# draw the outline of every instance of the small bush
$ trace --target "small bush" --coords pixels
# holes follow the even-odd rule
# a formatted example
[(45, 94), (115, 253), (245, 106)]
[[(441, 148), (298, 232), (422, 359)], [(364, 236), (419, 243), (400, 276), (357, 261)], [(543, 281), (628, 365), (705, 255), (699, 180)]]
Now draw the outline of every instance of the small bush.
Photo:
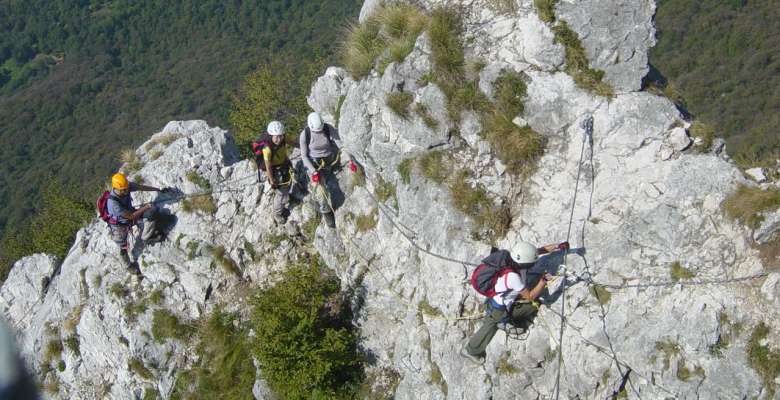
[(413, 101), (413, 95), (409, 93), (403, 92), (392, 92), (387, 95), (386, 100), (386, 105), (397, 115), (405, 119), (408, 119), (410, 114), (410, 107)]
[(548, 23), (553, 23), (555, 20), (555, 15), (554, 10), (557, 0), (534, 0), (534, 5), (537, 11), (538, 16), (543, 22)]
[(66, 363), (62, 360), (60, 360), (57, 364), (57, 370), (60, 372), (64, 372), (67, 367)]
[(378, 208), (373, 208), (371, 212), (365, 215), (360, 215), (356, 217), (355, 221), (356, 227), (359, 232), (366, 232), (373, 229), (377, 226), (378, 220)]
[(438, 129), (439, 123), (430, 113), (429, 108), (425, 105), (421, 103), (416, 103), (413, 108), (415, 113), (422, 119), (424, 124), (429, 128), (433, 130)]
[(590, 294), (598, 301), (600, 305), (606, 305), (611, 299), (611, 293), (607, 289), (602, 286), (598, 285), (590, 285), (589, 290)]
[(128, 368), (136, 375), (143, 379), (147, 380), (151, 380), (154, 376), (150, 370), (144, 366), (143, 362), (136, 358), (132, 358), (128, 360)]
[(403, 62), (408, 55), (412, 52), (417, 38), (425, 28), (427, 24), (427, 17), (415, 6), (402, 4), (389, 6), (379, 10), (378, 17), (383, 27), (383, 32), (387, 37), (389, 61), (398, 62)]
[(130, 148), (121, 151), (119, 158), (120, 162), (124, 164), (122, 170), (125, 174), (129, 175), (137, 171), (138, 171), (144, 167), (144, 163), (138, 156), (135, 149)]
[(706, 152), (712, 147), (715, 137), (715, 130), (709, 125), (704, 123), (697, 120), (698, 121), (694, 121), (690, 128), (690, 133), (693, 137), (701, 139), (701, 142), (697, 146), (698, 150)]
[(52, 339), (47, 342), (44, 348), (43, 355), (43, 363), (48, 364), (55, 359), (59, 359), (61, 355), (64, 348), (61, 341), (58, 337)]
[(363, 168), (359, 168), (356, 172), (352, 174), (352, 179), (351, 183), (353, 188), (357, 187), (361, 187), (365, 186), (366, 182), (366, 178), (365, 171)]
[(434, 69), (433, 74), (437, 84), (445, 82), (441, 87), (449, 97), (452, 89), (463, 83), (465, 62), (462, 35), (462, 22), (459, 15), (453, 10), (442, 7), (432, 10), (428, 32), (430, 36)]
[(614, 96), (614, 91), (607, 83), (603, 82), (604, 71), (596, 70), (590, 68), (588, 60), (577, 33), (572, 30), (565, 21), (559, 21), (552, 29), (555, 35), (554, 42), (563, 45), (565, 49), (566, 69), (567, 73), (572, 76), (579, 87), (597, 95), (610, 98)]
[(493, 113), (484, 119), (484, 127), (482, 135), (491, 145), (498, 159), (502, 161), (510, 173), (517, 176), (528, 175), (532, 173), (539, 158), (543, 155), (545, 146), (544, 138), (529, 126), (519, 127), (511, 121), (515, 118), (499, 113)]
[(209, 181), (201, 176), (196, 170), (191, 170), (186, 173), (187, 180), (195, 184), (204, 190), (211, 190), (211, 185)]
[(126, 303), (124, 307), (124, 312), (129, 322), (134, 322), (137, 320), (137, 316), (142, 314), (146, 312), (148, 308), (146, 301), (136, 302), (129, 301), (131, 302)]
[(762, 345), (762, 342), (766, 339), (770, 332), (769, 328), (762, 321), (754, 329), (748, 342), (746, 351), (749, 364), (761, 377), (764, 382), (764, 386), (768, 390), (769, 394), (766, 398), (773, 398), (775, 393), (776, 387), (775, 380), (780, 374), (780, 351), (770, 349), (768, 345)]
[(357, 331), (350, 321), (348, 302), (336, 301), (341, 295), (339, 280), (328, 273), (318, 259), (312, 259), (309, 265), (290, 265), (276, 285), (259, 293), (252, 301), (252, 328), (256, 333), (253, 349), (253, 353), (260, 365), (259, 369), (267, 382), (280, 398), (289, 399), (332, 398), (351, 398), (362, 376), (362, 359), (357, 350)]
[(251, 354), (251, 341), (248, 337), (248, 329), (240, 323), (238, 315), (225, 312), (218, 308), (200, 323), (195, 334), (197, 341), (195, 349), (198, 361), (189, 369), (179, 372), (170, 399), (189, 399), (193, 398), (230, 400), (253, 398), (252, 393), (256, 373)]
[(441, 151), (433, 151), (425, 154), (418, 159), (418, 164), (421, 174), (427, 178), (441, 185), (449, 176), (451, 169), (451, 160), (449, 157), (445, 157), (445, 153)]
[(288, 236), (285, 234), (277, 234), (269, 233), (268, 235), (264, 236), (266, 242), (275, 248), (281, 245), (282, 242), (288, 239)]
[(224, 246), (219, 246), (214, 248), (212, 253), (216, 261), (224, 271), (240, 277), (242, 273), (240, 269), (234, 260), (230, 256), (227, 252)]
[(396, 187), (391, 183), (384, 180), (381, 175), (377, 175), (376, 188), (375, 186), (374, 192), (378, 200), (383, 203), (393, 198), (393, 203), (397, 203), (396, 194)]
[(413, 167), (414, 160), (410, 158), (401, 161), (397, 168), (397, 172), (398, 172), (402, 182), (405, 184), (410, 184), (411, 180), (411, 171)]
[(76, 335), (72, 335), (63, 340), (63, 345), (67, 348), (72, 352), (77, 355), (80, 355), (80, 343), (78, 338)]
[(189, 213), (197, 212), (206, 215), (213, 215), (218, 210), (211, 194), (203, 194), (186, 199), (182, 201), (182, 210)]
[(730, 219), (738, 221), (753, 229), (758, 228), (764, 219), (763, 212), (768, 211), (772, 211), (780, 207), (780, 189), (774, 188), (765, 191), (757, 187), (753, 187), (744, 185), (740, 185), (735, 192), (728, 196), (723, 205), (726, 214)]
[(148, 299), (149, 303), (153, 304), (154, 305), (161, 305), (165, 297), (162, 289), (155, 289), (150, 295)]
[(152, 335), (158, 343), (163, 343), (165, 339), (170, 338), (181, 340), (187, 339), (193, 330), (190, 327), (184, 324), (180, 323), (178, 317), (166, 310), (162, 309), (154, 310), (153, 316), (152, 329)]
[(670, 276), (673, 281), (685, 280), (694, 278), (695, 274), (690, 270), (682, 266), (681, 263), (676, 261), (670, 264)]

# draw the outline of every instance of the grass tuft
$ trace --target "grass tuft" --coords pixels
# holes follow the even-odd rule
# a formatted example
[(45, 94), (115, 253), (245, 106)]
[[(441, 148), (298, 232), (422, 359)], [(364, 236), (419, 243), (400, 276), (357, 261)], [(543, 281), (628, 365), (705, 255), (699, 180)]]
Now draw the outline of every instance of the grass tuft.
[(408, 185), (411, 181), (411, 173), (414, 163), (414, 159), (408, 158), (401, 161), (397, 167), (397, 171), (403, 183)]
[(386, 105), (397, 115), (405, 119), (408, 119), (410, 115), (410, 107), (413, 102), (413, 95), (409, 93), (403, 92), (392, 92), (387, 95), (386, 100)]
[(383, 203), (388, 201), (388, 200), (392, 199), (394, 203), (397, 207), (396, 187), (395, 185), (391, 183), (384, 180), (381, 175), (377, 175), (376, 187), (374, 188), (374, 192), (378, 200)]
[(203, 194), (186, 199), (182, 201), (182, 211), (190, 213), (200, 213), (206, 215), (213, 215), (218, 210), (211, 194)]
[(356, 227), (359, 232), (366, 232), (373, 229), (377, 226), (378, 220), (378, 208), (373, 208), (369, 214), (357, 216), (355, 220)]
[(512, 218), (508, 206), (495, 204), (489, 193), (480, 185), (473, 186), (468, 182), (469, 176), (467, 171), (461, 171), (449, 182), (449, 189), (454, 207), (458, 210), (472, 219), (477, 226), (472, 235), (478, 239), (485, 239), (493, 243), (498, 239), (505, 236), (509, 229)]
[(426, 299), (422, 299), (418, 304), (418, 312), (425, 316), (434, 317), (442, 317), (443, 313), (437, 308), (431, 305)]
[(211, 185), (209, 181), (201, 176), (196, 170), (191, 170), (186, 173), (186, 179), (191, 182), (195, 184), (204, 190), (211, 190)]
[(429, 108), (425, 105), (420, 103), (416, 103), (413, 108), (415, 113), (422, 119), (424, 124), (430, 129), (434, 130), (438, 128), (439, 123), (431, 114)]
[(664, 368), (665, 370), (669, 369), (670, 365), (671, 358), (680, 354), (681, 348), (678, 344), (669, 340), (665, 340), (663, 341), (657, 341), (655, 344), (655, 349), (662, 352), (664, 355)]
[(135, 150), (136, 149), (128, 148), (121, 151), (119, 158), (120, 162), (124, 164), (122, 170), (127, 176), (143, 168), (144, 163), (138, 156)]
[(110, 287), (109, 291), (114, 297), (119, 298), (123, 298), (128, 295), (128, 290), (122, 283), (118, 282), (116, 282)]
[(128, 368), (136, 375), (143, 379), (147, 380), (151, 380), (154, 376), (150, 370), (144, 366), (143, 362), (138, 359), (134, 357), (128, 360)]
[(553, 23), (555, 20), (555, 15), (554, 10), (557, 0), (534, 0), (534, 5), (537, 11), (538, 16), (543, 22), (548, 23)]
[(606, 305), (611, 299), (611, 293), (607, 289), (600, 285), (590, 285), (589, 290), (590, 294), (598, 301), (601, 306)]
[(508, 361), (509, 357), (509, 353), (505, 353), (498, 361), (496, 367), (496, 371), (498, 375), (512, 375), (521, 371), (519, 369), (513, 365)]
[(780, 189), (774, 188), (767, 190), (762, 190), (757, 187), (753, 187), (745, 185), (740, 185), (735, 192), (728, 196), (723, 205), (724, 211), (729, 218), (743, 223), (752, 229), (758, 228), (764, 219), (763, 213), (767, 211), (773, 211), (780, 206)]
[(212, 253), (215, 260), (223, 270), (236, 276), (241, 277), (242, 272), (234, 260), (230, 256), (224, 246), (218, 246), (213, 249)]
[(762, 344), (770, 333), (769, 327), (761, 321), (754, 329), (748, 342), (746, 351), (749, 365), (760, 375), (769, 394), (766, 398), (774, 398), (776, 387), (775, 380), (780, 374), (780, 352), (769, 348), (768, 344)]
[(591, 69), (584, 49), (579, 38), (578, 34), (571, 29), (566, 22), (561, 20), (552, 28), (555, 36), (554, 41), (564, 46), (565, 50), (566, 68), (566, 72), (572, 76), (578, 87), (597, 95), (610, 98), (614, 97), (614, 91), (605, 81), (603, 83), (604, 71)]
[(450, 163), (452, 162), (450, 158), (445, 156), (444, 151), (433, 151), (425, 154), (418, 159), (418, 166), (422, 175), (438, 184), (442, 184), (446, 180), (450, 173), (451, 169)]
[(679, 261), (674, 261), (670, 266), (670, 278), (674, 281), (686, 280), (691, 279), (695, 277), (695, 273), (688, 269), (682, 266)]
[(715, 136), (715, 132), (714, 128), (707, 124), (697, 120), (698, 121), (694, 121), (689, 130), (690, 133), (693, 137), (701, 139), (701, 142), (697, 144), (696, 148), (703, 152), (709, 151), (712, 146), (714, 142)]
[(157, 343), (163, 343), (165, 339), (170, 338), (180, 340), (187, 339), (192, 332), (192, 329), (188, 326), (180, 322), (177, 316), (164, 309), (158, 309), (153, 312), (152, 331), (152, 335)]

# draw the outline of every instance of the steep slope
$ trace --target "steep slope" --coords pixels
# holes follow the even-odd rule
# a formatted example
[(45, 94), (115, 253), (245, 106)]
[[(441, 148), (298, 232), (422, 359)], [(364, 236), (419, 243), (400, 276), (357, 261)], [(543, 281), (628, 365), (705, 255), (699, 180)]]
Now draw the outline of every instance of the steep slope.
[[(603, 398), (775, 398), (778, 319), (780, 276), (759, 255), (752, 232), (722, 215), (721, 202), (739, 185), (755, 186), (720, 152), (721, 146), (699, 150), (686, 131), (688, 124), (669, 99), (636, 90), (645, 72), (644, 55), (652, 44), (652, 0), (622, 5), (617, 12), (637, 19), (625, 24), (605, 18), (601, 2), (561, 2), (553, 12), (582, 37), (582, 48), (617, 94), (610, 98), (588, 92), (567, 71), (567, 47), (555, 42), (555, 32), (529, 0), (510, 11), (480, 1), (461, 4), (467, 58), (483, 60), (476, 87), (492, 100), (500, 96), (493, 85), (508, 69), (521, 75), (527, 86), (523, 111), (513, 123), (529, 127), (544, 137), (546, 150), (526, 177), (511, 175), (496, 146), (485, 138), (484, 120), (478, 112), (465, 110), (452, 121), (444, 86), (426, 78), (436, 66), (436, 46), (429, 32), (420, 35), (406, 58), (357, 79), (342, 68), (331, 68), (314, 83), (308, 104), (339, 128), (346, 147), (365, 172), (364, 180), (345, 171), (339, 175), (343, 204), (334, 197), (338, 229), (319, 226), (312, 233), (303, 228), (314, 214), (308, 198), (294, 208), (288, 225), (280, 229), (265, 218), (271, 204), (250, 162), (238, 160), (229, 135), (202, 122), (173, 122), (137, 151), (145, 164), (137, 174), (153, 185), (178, 187), (186, 194), (205, 190), (185, 177), (194, 170), (213, 187), (214, 215), (171, 201), (163, 204), (178, 217), (165, 243), (135, 250), (146, 279), (136, 284), (122, 271), (104, 224), (98, 221), (83, 229), (69, 255), (61, 264), (41, 254), (21, 260), (0, 291), (0, 308), (17, 331), (25, 359), (36, 372), (60, 383), (55, 398), (101, 398), (100, 386), (116, 398), (131, 398), (153, 388), (169, 396), (177, 370), (193, 363), (186, 340), (156, 341), (144, 332), (154, 331), (152, 310), (127, 313), (156, 289), (164, 290), (164, 303), (149, 309), (168, 309), (183, 320), (200, 317), (220, 303), (245, 313), (244, 284), (266, 285), (269, 274), (307, 245), (299, 237), (306, 236), (339, 277), (350, 300), (367, 358), (367, 398), (430, 399)], [(468, 278), (475, 264), (489, 252), (492, 236), (497, 246), (512, 250), (519, 239), (541, 244), (569, 240), (575, 248), (565, 259), (560, 252), (547, 256), (534, 269), (560, 273), (530, 330), (519, 338), (500, 331), (489, 345), (485, 364), (477, 367), (457, 354), (463, 340), (478, 327), (483, 299), (469, 287)], [(481, 220), (460, 210), (461, 195), (475, 193), (508, 210), (512, 218), (505, 236), (490, 234)], [(49, 340), (79, 337), (80, 351), (62, 350), (63, 371), (45, 371), (40, 361)], [(778, 229), (779, 212), (771, 209), (754, 238), (769, 241)], [(412, 98), (407, 110), (427, 109), (402, 116), (386, 101), (391, 92)], [(238, 268), (239, 277), (218, 267), (220, 245)], [(153, 374), (145, 379), (129, 366), (135, 357)], [(593, 117), (592, 143), (583, 133), (583, 123)], [(255, 396), (269, 398), (262, 379), (257, 379)], [(367, 1), (360, 17), (365, 22), (376, 9)], [(605, 54), (633, 54), (642, 62), (633, 61)], [(439, 2), (423, 2), (422, 6), (433, 10)]]

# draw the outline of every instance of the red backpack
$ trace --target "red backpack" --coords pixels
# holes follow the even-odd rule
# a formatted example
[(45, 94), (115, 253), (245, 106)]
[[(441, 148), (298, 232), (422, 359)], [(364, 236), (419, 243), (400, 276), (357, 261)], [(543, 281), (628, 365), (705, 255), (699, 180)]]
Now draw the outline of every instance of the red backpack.
[(512, 267), (517, 265), (511, 257), (509, 251), (505, 250), (501, 250), (491, 253), (487, 258), (483, 259), (481, 264), (473, 271), (470, 281), (473, 288), (480, 294), (487, 297), (493, 297), (498, 294), (495, 290), (495, 286), (498, 279), (508, 273), (516, 270)]
[(104, 191), (101, 196), (97, 200), (97, 210), (101, 219), (110, 225), (119, 223), (115, 218), (110, 215), (107, 208), (107, 203), (110, 198), (112, 198), (117, 201), (119, 200), (116, 197), (112, 195), (110, 191)]

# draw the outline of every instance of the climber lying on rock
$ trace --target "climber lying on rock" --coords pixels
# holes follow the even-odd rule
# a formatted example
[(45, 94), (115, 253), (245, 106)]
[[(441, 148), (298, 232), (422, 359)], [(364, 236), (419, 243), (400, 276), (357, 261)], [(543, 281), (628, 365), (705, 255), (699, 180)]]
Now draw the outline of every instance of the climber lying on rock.
[(476, 291), (487, 298), (487, 309), (480, 328), (471, 338), (464, 341), (460, 354), (477, 364), (484, 363), (485, 350), (499, 328), (499, 324), (510, 324), (524, 331), (530, 326), (538, 311), (538, 305), (535, 301), (543, 292), (551, 276), (545, 273), (534, 286), (529, 285), (527, 273), (536, 263), (540, 254), (546, 254), (558, 250), (568, 251), (569, 243), (552, 244), (537, 248), (529, 243), (521, 242), (517, 247), (517, 261), (513, 260), (508, 250), (493, 251), (472, 273), (471, 282)]

